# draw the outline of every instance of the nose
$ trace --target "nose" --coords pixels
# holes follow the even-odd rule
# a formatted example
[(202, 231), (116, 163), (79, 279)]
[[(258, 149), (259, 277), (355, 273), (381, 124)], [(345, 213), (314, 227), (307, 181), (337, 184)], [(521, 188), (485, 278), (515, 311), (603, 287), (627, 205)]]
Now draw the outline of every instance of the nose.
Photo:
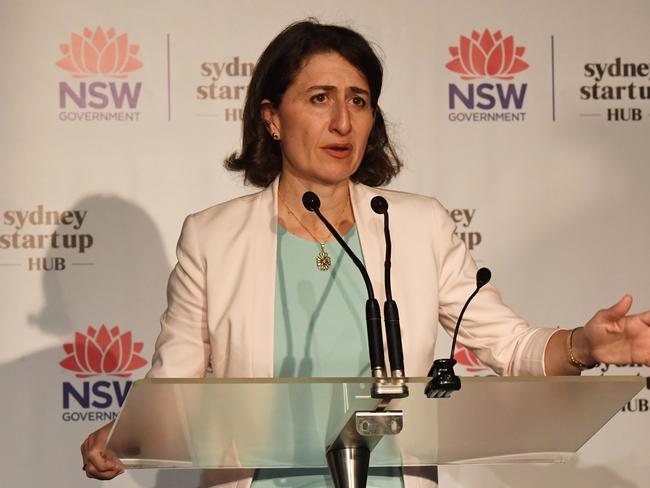
[(339, 100), (332, 106), (332, 110), (330, 126), (330, 130), (338, 133), (341, 135), (345, 135), (349, 133), (351, 129), (351, 124), (349, 108), (344, 100)]

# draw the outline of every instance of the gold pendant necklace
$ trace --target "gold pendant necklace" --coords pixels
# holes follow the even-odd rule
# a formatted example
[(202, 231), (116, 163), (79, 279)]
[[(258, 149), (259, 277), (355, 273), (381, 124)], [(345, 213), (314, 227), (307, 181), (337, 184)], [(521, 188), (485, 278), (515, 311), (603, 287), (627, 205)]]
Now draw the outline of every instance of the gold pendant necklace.
[[(332, 235), (331, 231), (328, 235), (325, 240), (322, 241), (315, 236), (311, 231), (297, 216), (291, 209), (281, 196), (278, 195), (280, 200), (290, 214), (320, 246), (320, 250), (316, 256), (315, 260), (317, 269), (321, 271), (325, 271), (329, 270), (332, 264), (332, 260), (325, 248), (325, 244)], [(349, 197), (345, 205), (342, 210), (337, 219), (339, 222), (347, 208), (349, 200)]]
[(316, 262), (317, 268), (321, 271), (326, 271), (330, 269), (331, 265), (331, 258), (325, 249), (325, 242), (319, 242), (321, 250), (316, 257)]

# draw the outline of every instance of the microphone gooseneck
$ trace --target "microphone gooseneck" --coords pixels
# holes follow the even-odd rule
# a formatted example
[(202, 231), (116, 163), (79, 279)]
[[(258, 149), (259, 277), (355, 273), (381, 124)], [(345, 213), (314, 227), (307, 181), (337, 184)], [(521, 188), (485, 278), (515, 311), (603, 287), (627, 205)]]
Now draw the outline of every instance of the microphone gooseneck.
[(476, 289), (470, 296), (464, 305), (457, 321), (452, 342), (451, 348), (450, 359), (453, 359), (457, 337), (462, 319), (465, 312), (469, 304), (483, 286), (489, 282), (491, 278), (491, 272), (488, 268), (482, 267), (477, 271), (476, 278)]
[(392, 376), (397, 377), (405, 377), (404, 371), (403, 352), (398, 307), (392, 296), (390, 273), (391, 267), (391, 255), (392, 249), (389, 225), (388, 202), (383, 196), (375, 196), (371, 201), (371, 207), (374, 212), (384, 216), (384, 232), (386, 247), (385, 260), (384, 264), (385, 272), (385, 287), (386, 301), (384, 305), (384, 316), (387, 344)]
[(384, 215), (384, 232), (386, 247), (385, 260), (384, 264), (385, 272), (385, 283), (386, 301), (392, 301), (392, 291), (390, 277), (392, 247), (389, 228), (388, 203), (384, 197), (376, 196), (371, 199), (371, 207), (374, 212), (381, 215)]
[(460, 390), (461, 386), (460, 378), (456, 375), (453, 368), (457, 361), (453, 358), (454, 354), (457, 337), (464, 313), (471, 301), (483, 286), (489, 282), (491, 278), (491, 271), (487, 268), (481, 268), (477, 271), (476, 278), (476, 288), (464, 305), (458, 318), (452, 342), (450, 359), (441, 359), (435, 360), (427, 376), (432, 378), (425, 388), (425, 395), (430, 398), (448, 398), (453, 391)]
[(374, 300), (374, 292), (368, 273), (363, 264), (349, 247), (348, 245), (336, 229), (323, 215), (320, 211), (320, 199), (314, 192), (308, 191), (303, 194), (302, 201), (304, 206), (307, 210), (315, 213), (349, 256), (360, 271), (363, 277), (367, 290), (369, 298)]
[(362, 274), (367, 289), (368, 299), (366, 303), (366, 322), (367, 326), (369, 351), (372, 375), (377, 378), (385, 378), (386, 374), (381, 327), (381, 318), (379, 304), (374, 295), (373, 287), (366, 269), (363, 264), (350, 248), (335, 228), (323, 215), (320, 211), (320, 200), (315, 193), (308, 191), (303, 194), (302, 201), (305, 208), (309, 211), (314, 212), (330, 232), (352, 260)]

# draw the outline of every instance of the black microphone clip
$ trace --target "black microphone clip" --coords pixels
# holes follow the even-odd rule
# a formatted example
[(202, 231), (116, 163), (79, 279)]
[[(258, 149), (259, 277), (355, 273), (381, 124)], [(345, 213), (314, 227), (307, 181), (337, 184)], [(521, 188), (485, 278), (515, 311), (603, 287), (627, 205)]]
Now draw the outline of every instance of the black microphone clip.
[(432, 378), (425, 388), (425, 393), (428, 398), (450, 398), (452, 391), (457, 391), (461, 389), (461, 383), (460, 379), (454, 372), (455, 359), (446, 359), (441, 359), (435, 360), (427, 376)]

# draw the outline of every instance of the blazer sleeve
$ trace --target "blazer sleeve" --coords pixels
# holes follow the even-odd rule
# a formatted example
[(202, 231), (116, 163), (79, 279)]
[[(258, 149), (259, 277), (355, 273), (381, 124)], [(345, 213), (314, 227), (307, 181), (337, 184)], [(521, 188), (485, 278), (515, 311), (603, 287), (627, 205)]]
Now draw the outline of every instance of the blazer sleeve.
[(209, 336), (207, 323), (206, 272), (206, 263), (200, 248), (201, 244), (198, 226), (195, 221), (195, 217), (190, 215), (185, 219), (176, 251), (178, 261), (169, 278), (167, 289), (167, 308), (160, 318), (161, 330), (156, 342), (151, 370), (145, 375), (149, 378), (163, 378), (168, 377), (179, 378), (204, 377), (209, 364), (210, 352)]
[[(473, 351), (482, 362), (501, 375), (545, 375), (544, 364), (544, 354), (547, 342), (556, 329), (540, 327), (533, 327), (504, 304), (498, 291), (493, 285), (489, 284), (483, 287), (466, 310), (459, 333), (458, 341)], [(433, 214), (435, 221), (433, 227), (438, 234), (434, 239), (434, 252), (439, 274), (439, 319), (442, 326), (449, 334), (453, 335), (458, 316), (464, 304), (476, 287), (476, 276), (477, 266), (463, 243), (455, 233), (456, 227), (446, 210), (436, 200)]]

